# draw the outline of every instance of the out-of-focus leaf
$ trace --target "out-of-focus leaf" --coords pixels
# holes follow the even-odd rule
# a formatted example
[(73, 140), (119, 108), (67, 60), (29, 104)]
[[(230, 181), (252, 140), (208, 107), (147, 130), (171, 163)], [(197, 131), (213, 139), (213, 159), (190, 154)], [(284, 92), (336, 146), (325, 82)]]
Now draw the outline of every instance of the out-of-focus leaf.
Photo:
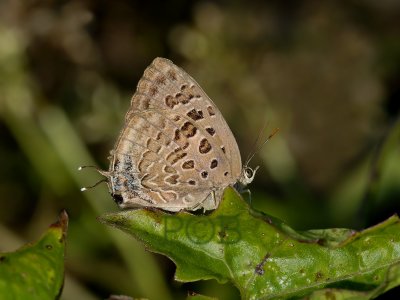
[(363, 295), (372, 298), (399, 284), (400, 238), (400, 225), (398, 216), (394, 216), (382, 223), (360, 232), (347, 229), (331, 229), (297, 232), (279, 220), (259, 212), (253, 211), (233, 189), (228, 187), (218, 209), (205, 216), (194, 215), (187, 212), (172, 214), (157, 210), (142, 209), (126, 211), (104, 215), (99, 219), (130, 234), (144, 243), (149, 250), (166, 255), (174, 261), (177, 267), (175, 279), (185, 282), (210, 279), (215, 279), (220, 282), (232, 281), (239, 289), (243, 299), (286, 299), (310, 296), (320, 300), (330, 292), (345, 298), (349, 295)]
[(6, 300), (10, 299), (14, 300), (21, 299), (38, 299), (42, 300), (49, 299), (57, 299), (61, 293), (64, 277), (64, 254), (65, 250), (66, 234), (68, 223), (68, 217), (66, 212), (61, 212), (58, 222), (52, 224), (44, 235), (35, 243), (26, 245), (14, 252), (0, 253), (0, 299)]

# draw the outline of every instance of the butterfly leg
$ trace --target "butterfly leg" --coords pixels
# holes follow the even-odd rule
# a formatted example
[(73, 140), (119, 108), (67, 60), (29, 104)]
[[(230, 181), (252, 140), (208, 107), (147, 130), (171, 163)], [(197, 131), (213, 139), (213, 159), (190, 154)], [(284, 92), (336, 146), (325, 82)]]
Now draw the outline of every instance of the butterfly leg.
[(217, 199), (216, 195), (215, 190), (212, 190), (212, 195), (214, 203), (214, 207), (217, 207)]
[(242, 194), (248, 194), (249, 198), (249, 203), (251, 207), (252, 198), (250, 189), (245, 189), (239, 192)]
[(205, 212), (212, 209), (216, 209), (218, 205), (218, 200), (215, 189), (214, 191), (213, 189), (210, 194), (200, 202), (196, 204), (188, 210), (195, 210), (203, 208), (203, 209), (204, 214)]

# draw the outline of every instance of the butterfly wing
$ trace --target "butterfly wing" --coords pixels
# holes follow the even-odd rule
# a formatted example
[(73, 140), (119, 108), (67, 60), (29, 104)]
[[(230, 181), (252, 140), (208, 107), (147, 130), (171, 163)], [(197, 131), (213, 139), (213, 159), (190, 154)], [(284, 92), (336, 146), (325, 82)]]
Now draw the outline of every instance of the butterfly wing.
[(241, 172), (241, 157), (235, 138), (219, 110), (191, 76), (168, 60), (163, 58), (156, 58), (145, 71), (138, 85), (125, 120), (125, 125), (116, 144), (109, 171), (111, 175), (110, 186), (113, 195), (119, 199), (121, 207), (144, 206), (152, 206), (174, 211), (182, 209), (193, 209), (203, 207), (207, 209), (215, 208), (223, 190), (227, 186), (236, 182)]

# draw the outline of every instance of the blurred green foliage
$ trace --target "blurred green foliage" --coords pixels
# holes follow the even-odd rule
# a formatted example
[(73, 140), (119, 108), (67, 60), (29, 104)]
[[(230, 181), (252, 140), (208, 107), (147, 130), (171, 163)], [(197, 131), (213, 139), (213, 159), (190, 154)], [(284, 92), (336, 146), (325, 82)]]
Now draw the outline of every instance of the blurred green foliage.
[(123, 235), (96, 222), (96, 215), (117, 210), (104, 185), (83, 194), (78, 188), (96, 183), (100, 176), (89, 170), (77, 173), (77, 166), (94, 164), (107, 169), (107, 156), (120, 130), (129, 100), (144, 69), (157, 56), (168, 57), (194, 77), (220, 108), (236, 137), (243, 156), (250, 152), (264, 120), (268, 121), (270, 130), (280, 126), (280, 133), (259, 152), (252, 165), (262, 165), (251, 188), (253, 206), (282, 219), (296, 229), (335, 227), (364, 228), (385, 219), (399, 210), (400, 178), (399, 145), (400, 71), (400, 4), (396, 1), (255, 1), (249, 2), (231, 1), (206, 2), (202, 1), (147, 2), (143, 1), (39, 1), (23, 2), (2, 0), (0, 7), (0, 251), (12, 251), (27, 241), (35, 239), (63, 208), (69, 212), (70, 220), (66, 265), (67, 271), (63, 299), (97, 299), (114, 293), (154, 299), (185, 298), (188, 290), (229, 300), (239, 297), (232, 287), (211, 281), (180, 285), (173, 282), (174, 266), (168, 259), (150, 254), (139, 244)]

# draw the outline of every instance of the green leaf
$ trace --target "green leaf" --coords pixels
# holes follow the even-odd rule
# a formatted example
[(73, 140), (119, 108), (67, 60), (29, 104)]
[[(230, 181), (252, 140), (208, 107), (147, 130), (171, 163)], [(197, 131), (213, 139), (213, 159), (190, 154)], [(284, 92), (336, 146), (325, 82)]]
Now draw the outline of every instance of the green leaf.
[(68, 219), (66, 212), (62, 212), (57, 223), (51, 225), (45, 234), (36, 243), (26, 245), (14, 252), (4, 253), (0, 253), (0, 299), (11, 299), (15, 300), (20, 299), (38, 299), (42, 300), (49, 299), (57, 299), (61, 293), (64, 277), (64, 254), (66, 234)]
[(347, 229), (331, 229), (297, 232), (278, 219), (250, 209), (233, 188), (227, 188), (219, 208), (208, 215), (194, 215), (188, 212), (181, 212), (174, 214), (152, 209), (131, 210), (108, 214), (99, 218), (102, 222), (118, 228), (128, 233), (144, 243), (149, 250), (166, 255), (175, 262), (177, 268), (175, 276), (177, 280), (185, 282), (209, 279), (215, 279), (220, 282), (232, 281), (239, 289), (243, 299), (296, 299), (308, 296), (314, 299), (330, 299), (328, 295), (335, 295), (339, 299), (373, 298), (399, 284), (400, 238), (400, 226), (398, 217), (394, 216), (382, 223), (360, 232)]

